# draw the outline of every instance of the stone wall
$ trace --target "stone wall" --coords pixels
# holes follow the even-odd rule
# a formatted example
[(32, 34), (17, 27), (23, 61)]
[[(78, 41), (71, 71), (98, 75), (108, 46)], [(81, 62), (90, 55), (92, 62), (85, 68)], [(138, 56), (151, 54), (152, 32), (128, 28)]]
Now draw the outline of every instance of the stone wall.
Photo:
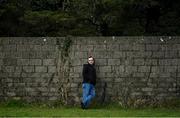
[(21, 99), (29, 101), (55, 101), (57, 100), (66, 103), (72, 104), (79, 103), (82, 92), (82, 65), (87, 62), (87, 57), (92, 54), (96, 60), (97, 77), (96, 94), (96, 99), (102, 103), (107, 101), (110, 102), (119, 101), (126, 102), (130, 99), (146, 98), (151, 99), (171, 99), (180, 97), (180, 41), (180, 37), (0, 37), (0, 100), (17, 99)]

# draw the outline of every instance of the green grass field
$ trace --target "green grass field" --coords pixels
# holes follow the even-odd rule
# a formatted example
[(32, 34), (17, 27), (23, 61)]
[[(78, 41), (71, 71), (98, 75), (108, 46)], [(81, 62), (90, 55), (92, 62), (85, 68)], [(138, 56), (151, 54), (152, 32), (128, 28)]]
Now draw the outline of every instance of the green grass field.
[(114, 117), (158, 117), (180, 117), (180, 109), (178, 108), (143, 108), (139, 109), (131, 108), (122, 108), (115, 105), (104, 106), (100, 106), (92, 108), (85, 110), (83, 110), (79, 107), (54, 107), (56, 108), (46, 106), (36, 105), (19, 105), (10, 104), (6, 105), (0, 105), (0, 117), (44, 117), (53, 117), (57, 116), (72, 117)]

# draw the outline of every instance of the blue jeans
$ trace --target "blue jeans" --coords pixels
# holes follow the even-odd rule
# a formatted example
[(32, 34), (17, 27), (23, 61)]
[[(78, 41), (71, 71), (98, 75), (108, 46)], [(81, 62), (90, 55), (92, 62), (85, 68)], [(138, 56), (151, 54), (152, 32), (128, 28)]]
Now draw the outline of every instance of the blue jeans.
[(83, 83), (82, 87), (83, 89), (83, 100), (82, 101), (85, 107), (87, 108), (89, 105), (91, 101), (95, 96), (95, 89), (94, 85), (87, 83)]

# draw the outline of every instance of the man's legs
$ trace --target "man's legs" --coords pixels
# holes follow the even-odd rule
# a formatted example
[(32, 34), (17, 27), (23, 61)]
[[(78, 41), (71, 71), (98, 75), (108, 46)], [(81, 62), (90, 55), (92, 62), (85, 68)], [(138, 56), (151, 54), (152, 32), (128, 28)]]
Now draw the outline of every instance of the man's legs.
[(87, 99), (86, 106), (89, 106), (90, 103), (95, 96), (95, 90), (94, 85), (90, 84), (90, 88), (89, 95), (88, 94)]
[(83, 101), (82, 101), (86, 109), (90, 103), (93, 97), (94, 99), (95, 95), (95, 89), (93, 85), (88, 83), (84, 83), (83, 86)]

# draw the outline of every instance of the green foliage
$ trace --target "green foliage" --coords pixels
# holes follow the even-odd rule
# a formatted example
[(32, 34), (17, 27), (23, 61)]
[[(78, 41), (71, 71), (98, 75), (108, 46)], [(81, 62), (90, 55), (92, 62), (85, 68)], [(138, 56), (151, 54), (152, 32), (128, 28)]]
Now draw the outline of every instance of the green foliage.
[(69, 35), (78, 36), (108, 36), (113, 35), (117, 36), (128, 35), (132, 36), (137, 35), (180, 35), (179, 25), (180, 27), (180, 18), (179, 20), (180, 12), (180, 1), (176, 0), (171, 1), (171, 0), (111, 0), (10, 0), (3, 0), (0, 3), (0, 36), (65, 36)]
[(63, 61), (63, 63), (66, 59), (67, 58), (69, 57), (69, 50), (72, 43), (72, 41), (70, 37), (66, 37), (66, 38), (63, 43), (62, 49), (61, 58)]
[(29, 106), (31, 105), (26, 102), (22, 100), (7, 100), (9, 101), (0, 102), (0, 106), (3, 107), (24, 107)]
[(68, 30), (72, 28), (74, 26), (75, 22), (74, 18), (70, 16), (66, 13), (62, 12), (42, 11), (37, 11), (31, 12), (33, 11), (27, 11), (25, 14), (23, 19), (21, 20), (25, 21), (25, 24), (27, 24), (29, 35), (42, 36), (56, 36), (54, 35), (60, 36), (64, 36), (68, 34)]
[(126, 104), (125, 104), (120, 101), (119, 102), (118, 104), (123, 108), (180, 108), (180, 100), (178, 99), (171, 99), (167, 100), (169, 99), (164, 100), (160, 100), (151, 98), (152, 99), (148, 98), (139, 98), (137, 99), (128, 99)]

